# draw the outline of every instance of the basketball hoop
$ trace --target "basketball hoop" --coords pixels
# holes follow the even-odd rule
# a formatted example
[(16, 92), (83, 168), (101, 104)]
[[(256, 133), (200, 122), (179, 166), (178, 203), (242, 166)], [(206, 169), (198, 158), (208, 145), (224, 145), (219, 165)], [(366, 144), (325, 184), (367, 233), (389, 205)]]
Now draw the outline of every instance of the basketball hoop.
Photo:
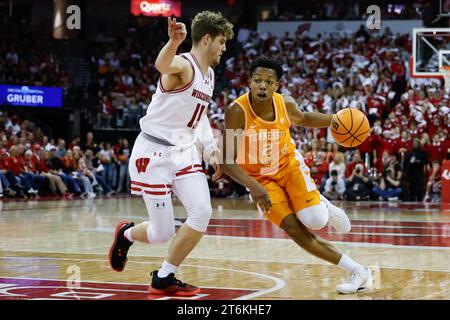
[(442, 66), (441, 70), (440, 70), (443, 74), (443, 75), (445, 82), (445, 87), (446, 89), (450, 89), (450, 66)]

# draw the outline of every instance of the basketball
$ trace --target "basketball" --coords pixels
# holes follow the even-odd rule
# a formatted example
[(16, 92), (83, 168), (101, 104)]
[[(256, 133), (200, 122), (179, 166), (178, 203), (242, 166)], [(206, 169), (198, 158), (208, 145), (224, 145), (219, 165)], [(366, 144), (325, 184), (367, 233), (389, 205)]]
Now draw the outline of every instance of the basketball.
[(349, 148), (356, 147), (365, 141), (369, 135), (370, 125), (368, 120), (364, 113), (357, 109), (353, 108), (347, 108), (341, 110), (336, 114), (333, 117), (331, 124), (331, 131), (332, 135), (336, 142), (342, 146)]
[(119, 161), (124, 163), (125, 161), (126, 163), (127, 157), (125, 154), (122, 154), (118, 156), (118, 159)]

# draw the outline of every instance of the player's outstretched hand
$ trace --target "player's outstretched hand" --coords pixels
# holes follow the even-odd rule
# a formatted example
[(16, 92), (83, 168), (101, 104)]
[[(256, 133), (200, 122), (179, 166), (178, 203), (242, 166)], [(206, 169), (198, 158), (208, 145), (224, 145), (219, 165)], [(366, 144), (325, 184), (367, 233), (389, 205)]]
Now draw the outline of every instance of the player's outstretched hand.
[(266, 189), (260, 185), (258, 183), (255, 187), (250, 190), (251, 196), (254, 202), (259, 205), (264, 212), (268, 212), (271, 210), (272, 204), (268, 193)]
[(184, 23), (178, 22), (177, 23), (176, 18), (172, 19), (168, 16), (168, 34), (170, 39), (174, 42), (179, 45), (180, 44), (184, 41), (187, 35), (186, 27)]

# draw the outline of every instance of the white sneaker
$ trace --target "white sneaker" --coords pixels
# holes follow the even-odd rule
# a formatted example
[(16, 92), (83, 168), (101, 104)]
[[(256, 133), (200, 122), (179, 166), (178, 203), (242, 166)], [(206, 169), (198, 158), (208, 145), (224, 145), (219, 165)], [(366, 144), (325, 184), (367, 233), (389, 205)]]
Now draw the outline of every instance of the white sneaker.
[(368, 268), (364, 267), (363, 269), (355, 270), (350, 276), (349, 280), (343, 283), (336, 286), (336, 291), (341, 294), (353, 294), (358, 292), (363, 291), (369, 290), (372, 286), (373, 280), (371, 272)]
[(87, 197), (88, 199), (92, 199), (96, 197), (96, 194), (93, 192), (88, 192), (87, 195), (88, 193)]
[(351, 224), (345, 212), (341, 209), (335, 206), (327, 199), (321, 194), (320, 197), (321, 201), (326, 204), (327, 207), (329, 212), (329, 223), (337, 232), (342, 233), (349, 233), (351, 229)]

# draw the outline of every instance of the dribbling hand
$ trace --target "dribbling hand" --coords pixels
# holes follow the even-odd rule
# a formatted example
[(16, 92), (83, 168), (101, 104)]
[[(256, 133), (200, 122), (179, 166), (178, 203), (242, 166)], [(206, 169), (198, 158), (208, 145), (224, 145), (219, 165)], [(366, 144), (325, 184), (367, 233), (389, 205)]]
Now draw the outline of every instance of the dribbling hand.
[(222, 165), (218, 164), (214, 162), (213, 161), (212, 165), (215, 171), (215, 172), (212, 177), (212, 181), (215, 182), (216, 182), (220, 179), (223, 174), (223, 169)]
[(260, 185), (258, 183), (258, 185), (251, 189), (250, 191), (251, 197), (256, 204), (260, 206), (262, 210), (266, 213), (270, 211), (272, 206), (272, 204), (268, 193), (266, 189)]

